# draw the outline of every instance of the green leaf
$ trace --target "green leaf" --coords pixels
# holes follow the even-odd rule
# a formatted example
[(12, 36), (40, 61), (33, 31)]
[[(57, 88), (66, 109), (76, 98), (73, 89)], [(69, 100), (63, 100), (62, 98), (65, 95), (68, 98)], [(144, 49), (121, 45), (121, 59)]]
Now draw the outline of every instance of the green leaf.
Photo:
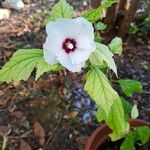
[(135, 80), (127, 79), (122, 80), (124, 79), (120, 80), (119, 79), (119, 83), (122, 89), (126, 96), (131, 97), (132, 97), (132, 94), (133, 92), (137, 92), (141, 93), (142, 91), (142, 86), (140, 82)]
[(112, 130), (113, 131), (110, 135), (112, 141), (114, 141), (120, 139), (126, 135), (128, 134), (129, 130), (129, 125), (127, 119), (126, 120), (122, 104), (120, 99), (118, 95), (118, 99), (114, 100), (109, 112), (109, 113), (107, 116), (103, 108), (100, 105), (97, 111), (97, 120), (100, 122), (104, 120), (107, 124)]
[(129, 124), (127, 120), (126, 119), (126, 118), (123, 108), (121, 100), (119, 96), (118, 97), (115, 101), (114, 99), (113, 105), (112, 105), (107, 119), (106, 122), (108, 125), (113, 131), (112, 135), (111, 133), (110, 136), (112, 141), (118, 140), (119, 139), (123, 137), (128, 134), (129, 130)]
[(89, 12), (85, 12), (87, 13), (83, 14), (83, 17), (87, 19), (89, 21), (93, 23), (99, 20), (100, 19), (100, 15), (102, 14), (103, 9), (105, 9), (109, 7), (113, 4), (117, 2), (117, 0), (106, 0), (103, 2), (102, 3), (98, 8), (93, 10)]
[(65, 1), (67, 0), (60, 0), (57, 4), (56, 3), (52, 9), (51, 13), (50, 18), (49, 17), (46, 21), (45, 20), (46, 24), (51, 21), (54, 21), (59, 18), (66, 18), (70, 19), (73, 18), (74, 12), (73, 8), (70, 4)]
[(43, 56), (43, 51), (39, 49), (31, 49), (27, 50), (25, 49), (21, 49), (17, 51), (16, 51), (13, 56), (10, 60), (10, 61), (6, 63), (2, 69), (0, 71), (0, 82), (4, 82), (9, 83), (15, 81), (27, 80), (30, 76), (33, 70), (36, 66), (39, 61)]
[(46, 72), (51, 71), (57, 71), (62, 69), (62, 66), (60, 64), (56, 64), (52, 65), (46, 63), (44, 59), (45, 58), (41, 58), (41, 59), (38, 63), (36, 67), (37, 68), (36, 75), (36, 80), (42, 75)]
[(113, 89), (108, 81), (108, 80), (104, 74), (98, 69), (100, 68), (95, 67), (93, 68), (89, 71), (87, 76), (86, 77), (87, 80), (85, 84), (85, 89), (91, 97), (96, 103), (96, 104), (101, 105), (101, 106), (105, 111), (106, 114), (108, 114), (110, 110), (111, 105), (113, 104), (113, 100), (117, 99), (118, 95), (114, 89)]
[(105, 26), (107, 25), (102, 22), (98, 22), (95, 27), (97, 31), (98, 29), (98, 31), (101, 30), (105, 30), (107, 26)]
[(117, 70), (115, 62), (113, 58), (113, 55), (107, 46), (103, 44), (97, 44), (97, 48), (100, 52), (101, 50), (101, 54), (102, 53), (104, 57), (104, 61), (108, 64), (109, 68), (112, 69), (115, 73), (117, 76)]
[(135, 150), (134, 141), (134, 136), (131, 132), (125, 139), (120, 148), (120, 150)]
[(83, 13), (83, 17), (92, 23), (93, 23), (99, 20), (100, 18), (101, 12), (102, 14), (102, 9), (99, 8), (101, 7), (98, 8), (84, 14)]
[(113, 39), (109, 45), (110, 51), (111, 49), (112, 53), (116, 54), (121, 55), (123, 50), (122, 46), (123, 44), (122, 39), (118, 37), (117, 37)]
[(140, 127), (136, 127), (136, 134), (139, 135), (135, 137), (136, 139), (137, 140), (141, 140), (142, 144), (146, 144), (150, 139), (150, 127), (146, 126), (142, 126)]
[(122, 103), (124, 111), (126, 118), (127, 122), (129, 120), (131, 112), (133, 105), (123, 98), (121, 98)]
[(90, 60), (91, 64), (99, 66), (102, 66), (104, 62), (105, 57), (103, 53), (99, 50), (95, 50), (95, 51), (91, 53), (89, 60)]
[(102, 108), (100, 107), (102, 106), (99, 106), (97, 112), (96, 111), (97, 121), (100, 122), (106, 119), (106, 114)]
[(100, 71), (98, 67), (94, 67), (87, 73), (86, 78), (85, 89), (94, 101), (100, 106), (98, 110), (97, 115), (98, 121), (100, 121), (105, 120), (108, 125), (113, 131), (114, 132), (110, 135), (113, 141), (121, 138), (126, 135), (129, 131), (129, 125), (125, 117), (125, 116), (122, 104), (119, 96), (116, 91), (112, 88), (108, 81), (108, 80), (104, 74)]
[(137, 106), (138, 105), (134, 105), (132, 108), (131, 112), (131, 116), (134, 120), (135, 119), (139, 116), (139, 112)]
[(103, 65), (104, 62), (106, 62), (110, 69), (112, 69), (115, 73), (117, 76), (117, 70), (114, 59), (113, 60), (113, 55), (107, 46), (103, 44), (97, 43), (96, 42), (97, 50), (93, 52), (90, 56), (90, 62), (94, 65), (99, 65), (99, 66)]
[(102, 4), (103, 9), (111, 7), (113, 4), (118, 2), (118, 0), (105, 0)]
[(94, 41), (99, 43), (100, 41), (101, 43), (101, 38), (99, 34), (100, 33), (95, 33)]

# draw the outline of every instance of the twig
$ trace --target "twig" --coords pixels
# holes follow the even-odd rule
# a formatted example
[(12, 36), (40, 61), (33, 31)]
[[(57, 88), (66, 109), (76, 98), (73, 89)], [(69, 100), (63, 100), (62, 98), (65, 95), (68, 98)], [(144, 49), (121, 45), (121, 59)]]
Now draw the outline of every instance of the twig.
[(34, 131), (32, 130), (30, 130), (26, 132), (21, 135), (20, 138), (27, 138), (30, 133)]
[(116, 80), (111, 80), (111, 82), (118, 83), (120, 83)]
[(5, 150), (6, 148), (7, 140), (8, 142), (8, 137), (7, 136), (3, 136), (3, 139), (2, 150)]
[(62, 115), (57, 125), (54, 129), (52, 135), (50, 136), (49, 137), (46, 142), (44, 146), (44, 149), (46, 149), (46, 148), (49, 143), (53, 138), (55, 134), (55, 133), (59, 127), (63, 117)]

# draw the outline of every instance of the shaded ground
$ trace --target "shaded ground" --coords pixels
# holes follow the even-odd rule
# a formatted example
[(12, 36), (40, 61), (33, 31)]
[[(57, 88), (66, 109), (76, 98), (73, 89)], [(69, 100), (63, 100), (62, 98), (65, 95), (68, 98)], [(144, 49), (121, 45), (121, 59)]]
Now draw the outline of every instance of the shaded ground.
[[(23, 149), (25, 146), (27, 150), (34, 149), (38, 149), (59, 150), (57, 149), (66, 150), (75, 150), (82, 147), (87, 138), (98, 125), (94, 115), (96, 108), (95, 104), (90, 99), (83, 89), (82, 80), (82, 75), (85, 73), (77, 74), (72, 74), (66, 71), (53, 74), (47, 74), (36, 82), (32, 76), (27, 82), (23, 82), (6, 85), (7, 84), (0, 85), (0, 133), (7, 134), (9, 138), (7, 146), (12, 150)], [(0, 21), (0, 65), (2, 66), (5, 61), (9, 59), (15, 49), (24, 47), (29, 48), (37, 47), (40, 48), (45, 38), (45, 32), (42, 24), (37, 25), (38, 17), (30, 20), (28, 19), (30, 14), (34, 13), (38, 9), (48, 8), (46, 1), (41, 5), (42, 1), (39, 0), (38, 3), (34, 3), (31, 5), (27, 5), (23, 13), (14, 12), (10, 20)], [(150, 49), (148, 46), (148, 41), (144, 40), (140, 37), (134, 38), (129, 37), (126, 42), (123, 55), (116, 59), (119, 73), (119, 77), (135, 79), (141, 81), (144, 87), (144, 92), (141, 94), (136, 94), (129, 101), (136, 103), (140, 109), (140, 118), (147, 120), (149, 120), (150, 104), (150, 70), (149, 72), (150, 64)], [(79, 8), (78, 13), (89, 8), (88, 3), (79, 1), (69, 1), (74, 4), (75, 8)]]
[(143, 93), (141, 94), (134, 94), (132, 100), (130, 101), (136, 104), (137, 104), (141, 112), (140, 113), (140, 117), (145, 119), (146, 120), (150, 120), (150, 78), (150, 70), (149, 72), (150, 66), (150, 49), (149, 44), (150, 44), (148, 40), (142, 41), (144, 40), (140, 37), (135, 38), (131, 37), (130, 36), (127, 40), (128, 44), (127, 42), (128, 45), (125, 47), (123, 56), (121, 56), (118, 60), (118, 67), (120, 78), (126, 78), (135, 79), (141, 82), (143, 86)]

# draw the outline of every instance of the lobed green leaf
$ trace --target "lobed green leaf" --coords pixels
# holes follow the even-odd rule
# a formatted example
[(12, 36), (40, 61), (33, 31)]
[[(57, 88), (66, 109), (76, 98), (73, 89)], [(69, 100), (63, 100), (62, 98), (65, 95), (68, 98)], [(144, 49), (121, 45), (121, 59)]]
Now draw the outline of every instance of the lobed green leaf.
[(61, 0), (56, 4), (55, 4), (51, 11), (50, 17), (47, 19), (46, 18), (45, 24), (46, 24), (51, 21), (54, 21), (59, 18), (66, 18), (70, 19), (73, 18), (74, 12), (73, 8), (70, 4), (65, 1), (67, 0)]
[(116, 91), (112, 88), (108, 80), (101, 70), (97, 67), (92, 67), (90, 71), (86, 74), (86, 81), (85, 86), (84, 88), (91, 97), (99, 106), (99, 108), (97, 112), (97, 117), (99, 121), (105, 120), (105, 121), (108, 125), (113, 131), (114, 132), (110, 135), (113, 141), (121, 138), (128, 134), (129, 130), (129, 125), (125, 116), (121, 100), (119, 96)]
[(43, 56), (43, 53), (41, 49), (31, 49), (27, 50), (25, 49), (21, 49), (17, 51), (16, 51), (13, 56), (10, 60), (10, 61), (6, 63), (2, 69), (0, 71), (0, 82), (4, 82), (9, 83), (15, 81), (27, 80), (30, 76), (33, 70), (36, 66), (39, 61)]
[(111, 86), (108, 80), (101, 70), (100, 71), (98, 67), (95, 67), (93, 68), (88, 72), (88, 76), (86, 76), (87, 81), (86, 79), (85, 87), (84, 87), (85, 89), (94, 101), (104, 109), (107, 114), (109, 113), (112, 103), (113, 105), (113, 100), (117, 99), (118, 98), (118, 94), (116, 92)]
[(99, 106), (97, 112), (96, 113), (97, 121), (100, 122), (106, 119), (107, 117), (105, 111), (100, 107), (102, 106)]
[(123, 137), (128, 134), (130, 126), (129, 128), (129, 124), (127, 119), (126, 121), (126, 118), (123, 107), (120, 97), (118, 95), (118, 97), (115, 101), (114, 99), (113, 106), (112, 104), (107, 120), (106, 118), (106, 122), (108, 125), (113, 131), (113, 132), (110, 136), (112, 140), (113, 141), (117, 140)]
[(92, 65), (102, 66), (104, 63), (105, 56), (104, 55), (100, 50), (94, 50), (96, 51), (92, 52), (89, 59)]
[(44, 58), (41, 58), (36, 67), (37, 68), (36, 75), (36, 80), (42, 75), (46, 72), (51, 71), (57, 71), (62, 69), (62, 66), (59, 64), (52, 65), (48, 64), (45, 62)]
[(104, 119), (107, 124), (112, 130), (113, 131), (110, 135), (111, 139), (114, 141), (120, 139), (128, 134), (129, 130), (128, 118), (127, 120), (125, 115), (122, 104), (120, 99), (118, 96), (118, 99), (114, 100), (109, 112), (108, 116), (100, 105), (97, 111), (97, 115), (96, 115), (99, 122), (103, 121)]
[(94, 51), (90, 56), (90, 62), (94, 65), (102, 66), (106, 66), (105, 63), (106, 62), (110, 69), (112, 69), (115, 73), (117, 76), (117, 68), (115, 62), (113, 58), (113, 55), (107, 46), (103, 44), (97, 43), (96, 42), (97, 50)]

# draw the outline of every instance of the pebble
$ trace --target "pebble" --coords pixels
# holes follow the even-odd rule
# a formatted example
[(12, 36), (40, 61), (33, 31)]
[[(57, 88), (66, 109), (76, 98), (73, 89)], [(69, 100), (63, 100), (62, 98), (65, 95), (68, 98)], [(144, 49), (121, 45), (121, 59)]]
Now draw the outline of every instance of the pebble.
[(80, 109), (82, 108), (82, 104), (79, 102), (75, 102), (73, 105), (73, 107)]
[(24, 8), (24, 4), (22, 0), (5, 0), (3, 1), (2, 2), (2, 6), (5, 8), (9, 8), (14, 9), (18, 11), (22, 10)]
[(72, 93), (69, 93), (65, 95), (65, 99), (68, 100), (70, 100), (71, 96), (72, 98)]
[(70, 140), (73, 136), (72, 134), (69, 134), (69, 135)]
[(69, 106), (70, 108), (79, 112), (79, 115), (77, 116), (81, 121), (86, 122), (92, 119), (95, 115), (95, 111), (96, 111), (98, 106), (89, 98), (88, 97), (86, 92), (84, 91), (83, 86), (82, 86), (76, 82), (76, 83), (73, 88), (72, 86), (71, 89), (70, 88), (68, 92), (65, 96), (65, 99), (69, 101), (70, 102), (70, 106)]
[(78, 89), (78, 92), (81, 93), (82, 91), (82, 89)]
[(90, 117), (90, 113), (91, 112), (87, 111), (83, 114), (82, 119), (82, 120), (87, 121), (88, 121)]
[(84, 105), (87, 106), (91, 105), (91, 100), (87, 98), (86, 98), (84, 102)]
[(10, 10), (6, 9), (1, 9), (0, 7), (0, 20), (5, 19), (9, 19), (10, 15)]
[(83, 4), (83, 6), (87, 6), (88, 5), (87, 1), (84, 1)]

